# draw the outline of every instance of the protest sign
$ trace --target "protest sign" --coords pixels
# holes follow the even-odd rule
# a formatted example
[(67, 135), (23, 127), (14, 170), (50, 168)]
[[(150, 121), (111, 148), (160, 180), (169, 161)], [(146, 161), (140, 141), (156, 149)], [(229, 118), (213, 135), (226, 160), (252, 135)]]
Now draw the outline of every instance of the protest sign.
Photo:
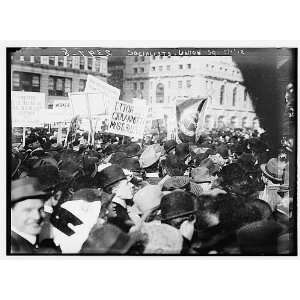
[(11, 94), (11, 101), (12, 123), (12, 127), (34, 127), (43, 126), (43, 119), (41, 118), (40, 111), (45, 108), (45, 94), (36, 92), (25, 92), (13, 91)]
[(133, 137), (138, 139), (143, 137), (143, 135), (146, 123), (147, 115), (147, 106), (143, 103), (138, 103), (132, 104), (121, 101), (116, 101), (113, 111), (111, 115), (110, 122), (108, 128), (108, 132), (111, 133)]

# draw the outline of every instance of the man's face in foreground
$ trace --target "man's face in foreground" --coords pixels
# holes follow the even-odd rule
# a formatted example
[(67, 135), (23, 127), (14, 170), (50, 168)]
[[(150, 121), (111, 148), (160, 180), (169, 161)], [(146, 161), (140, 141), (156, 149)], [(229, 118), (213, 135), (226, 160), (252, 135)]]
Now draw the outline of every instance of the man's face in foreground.
[(34, 235), (38, 235), (40, 232), (42, 227), (41, 227), (44, 216), (44, 201), (40, 199), (26, 199), (26, 200), (16, 203), (14, 207), (11, 210), (11, 225), (15, 227), (19, 231), (27, 234)]

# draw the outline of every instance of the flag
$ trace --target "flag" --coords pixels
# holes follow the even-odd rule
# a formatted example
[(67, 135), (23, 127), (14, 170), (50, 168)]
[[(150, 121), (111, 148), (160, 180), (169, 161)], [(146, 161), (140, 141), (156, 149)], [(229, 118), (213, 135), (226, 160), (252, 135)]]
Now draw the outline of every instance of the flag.
[(206, 110), (207, 104), (207, 98), (192, 98), (188, 99), (180, 100), (176, 103), (176, 112), (178, 131), (178, 138), (183, 142), (192, 142), (196, 143), (200, 136), (203, 131), (204, 119), (204, 115)]

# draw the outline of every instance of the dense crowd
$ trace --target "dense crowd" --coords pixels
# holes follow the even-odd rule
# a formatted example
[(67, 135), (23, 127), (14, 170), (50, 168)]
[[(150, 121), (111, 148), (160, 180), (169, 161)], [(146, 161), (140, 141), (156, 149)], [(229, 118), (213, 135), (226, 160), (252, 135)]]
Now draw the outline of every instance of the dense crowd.
[(294, 153), (285, 140), (280, 147), (272, 145), (267, 133), (259, 134), (256, 130), (234, 129), (216, 129), (203, 134), (197, 143), (181, 143), (154, 135), (145, 136), (144, 140), (135, 141), (127, 137), (96, 133), (93, 146), (88, 141), (88, 133), (77, 131), (69, 142), (64, 144), (58, 143), (56, 134), (45, 129), (31, 129), (26, 138), (25, 146), (13, 147), (11, 157), (11, 253), (42, 254), (74, 253), (83, 254), (182, 254), (197, 255), (218, 254), (271, 255), (291, 253), (293, 248), (294, 221), (293, 206), (294, 187), (289, 179), (290, 159)]

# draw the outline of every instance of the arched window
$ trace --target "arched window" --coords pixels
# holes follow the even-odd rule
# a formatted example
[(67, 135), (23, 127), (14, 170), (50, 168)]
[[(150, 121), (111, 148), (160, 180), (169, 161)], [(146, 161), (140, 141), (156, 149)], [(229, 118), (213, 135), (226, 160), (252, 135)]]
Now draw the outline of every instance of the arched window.
[(230, 125), (232, 126), (230, 127), (236, 128), (237, 126), (237, 117), (235, 116), (234, 115), (231, 119)]
[(161, 83), (159, 83), (156, 88), (156, 102), (159, 103), (163, 103), (164, 101), (164, 85)]
[(221, 128), (225, 126), (224, 120), (224, 116), (220, 116), (219, 115), (217, 124), (218, 128)]
[(236, 86), (233, 90), (233, 97), (232, 106), (235, 106), (236, 102), (237, 87)]
[(225, 87), (226, 86), (222, 85), (220, 91), (220, 104), (221, 106), (224, 102), (224, 99)]

